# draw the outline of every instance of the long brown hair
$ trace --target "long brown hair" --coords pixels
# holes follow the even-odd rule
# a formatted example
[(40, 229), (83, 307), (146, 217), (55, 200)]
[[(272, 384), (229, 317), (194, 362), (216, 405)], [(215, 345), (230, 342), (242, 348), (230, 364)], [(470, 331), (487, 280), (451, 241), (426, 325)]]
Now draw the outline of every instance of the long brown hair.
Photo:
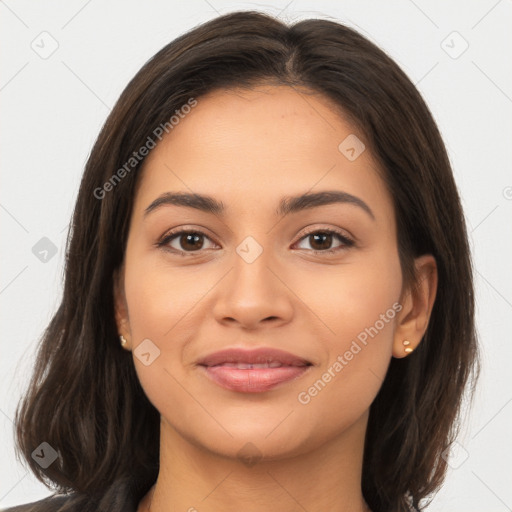
[[(130, 355), (120, 347), (114, 316), (113, 276), (123, 259), (136, 185), (143, 159), (106, 193), (97, 193), (165, 121), (190, 100), (217, 89), (252, 86), (265, 82), (304, 88), (329, 98), (360, 130), (380, 168), (394, 202), (400, 259), (406, 283), (414, 283), (413, 258), (429, 253), (436, 258), (439, 280), (437, 295), (426, 334), (416, 351), (405, 359), (393, 359), (381, 388), (371, 407), (365, 446), (362, 482), (363, 495), (374, 512), (400, 512), (421, 506), (442, 484), (447, 466), (442, 454), (456, 436), (462, 398), (469, 382), (474, 384), (478, 371), (477, 342), (474, 324), (474, 296), (472, 270), (464, 217), (446, 150), (431, 113), (413, 84), (391, 58), (356, 31), (333, 21), (310, 19), (287, 25), (269, 15), (249, 11), (229, 13), (201, 25), (174, 40), (152, 57), (129, 83), (110, 114), (94, 146), (84, 172), (68, 238), (63, 301), (43, 335), (31, 383), (16, 412), (17, 448), (38, 478), (60, 492), (72, 495), (59, 510), (97, 510), (122, 511), (137, 504), (157, 478), (159, 466), (159, 414), (142, 391)], [(44, 470), (30, 455), (44, 440), (60, 453), (58, 459)]]

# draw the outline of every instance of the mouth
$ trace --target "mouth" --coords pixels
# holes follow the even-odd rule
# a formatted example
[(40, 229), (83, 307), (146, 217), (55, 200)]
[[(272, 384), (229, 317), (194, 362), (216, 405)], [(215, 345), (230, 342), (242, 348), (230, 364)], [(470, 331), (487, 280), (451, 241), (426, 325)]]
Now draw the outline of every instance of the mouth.
[[(198, 365), (210, 367), (221, 365), (254, 365), (252, 366), (264, 365), (273, 367), (288, 366), (307, 366), (313, 363), (303, 358), (288, 352), (272, 348), (262, 347), (255, 349), (229, 348), (211, 354), (201, 359), (197, 363)], [(245, 369), (253, 369), (251, 368), (242, 368)]]
[(275, 349), (263, 348), (249, 350), (233, 348), (214, 353), (198, 361), (197, 365), (201, 367), (207, 376), (215, 383), (226, 389), (239, 392), (254, 393), (268, 391), (279, 385), (296, 379), (304, 375), (313, 365), (310, 361), (290, 353)]

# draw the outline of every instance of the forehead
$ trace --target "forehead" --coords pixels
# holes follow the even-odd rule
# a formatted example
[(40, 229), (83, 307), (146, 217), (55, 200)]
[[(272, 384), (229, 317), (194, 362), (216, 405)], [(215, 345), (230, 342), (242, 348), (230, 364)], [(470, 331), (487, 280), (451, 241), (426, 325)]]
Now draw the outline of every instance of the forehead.
[(224, 203), (228, 214), (234, 201), (248, 209), (261, 209), (263, 198), (273, 208), (283, 196), (328, 189), (337, 189), (363, 198), (365, 202), (378, 204), (371, 208), (379, 210), (388, 221), (392, 215), (392, 201), (369, 150), (363, 148), (365, 137), (355, 129), (326, 98), (310, 91), (284, 86), (260, 86), (250, 90), (235, 89), (215, 91), (197, 99), (197, 105), (179, 120), (150, 153), (145, 161), (136, 200), (136, 209), (142, 210), (160, 194), (169, 191), (189, 192), (214, 196)]

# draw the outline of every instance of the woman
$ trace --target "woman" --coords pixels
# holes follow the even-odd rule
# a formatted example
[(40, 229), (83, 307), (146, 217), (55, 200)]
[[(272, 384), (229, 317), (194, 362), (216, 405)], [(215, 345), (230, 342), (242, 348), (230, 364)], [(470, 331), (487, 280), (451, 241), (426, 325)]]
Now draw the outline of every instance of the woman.
[(318, 510), (392, 512), (420, 509), (442, 485), (464, 391), (478, 373), (471, 263), (462, 209), (443, 142), (429, 110), (411, 82), (388, 56), (354, 30), (327, 20), (305, 20), (290, 26), (256, 11), (223, 15), (188, 32), (159, 51), (130, 82), (106, 121), (86, 165), (69, 234), (63, 301), (43, 336), (33, 379), (16, 415), (18, 449), (39, 479), (56, 489), (56, 497), (10, 509), (14, 511), (207, 511)]

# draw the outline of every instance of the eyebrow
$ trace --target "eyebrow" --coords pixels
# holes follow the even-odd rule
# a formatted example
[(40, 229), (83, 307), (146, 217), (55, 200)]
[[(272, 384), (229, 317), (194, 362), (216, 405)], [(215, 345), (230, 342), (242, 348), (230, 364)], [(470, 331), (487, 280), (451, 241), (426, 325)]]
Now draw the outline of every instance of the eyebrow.
[[(332, 190), (313, 193), (306, 193), (295, 196), (287, 196), (282, 198), (275, 212), (277, 216), (283, 216), (292, 213), (296, 213), (308, 209), (338, 203), (355, 205), (363, 210), (375, 221), (375, 217), (369, 206), (362, 199), (345, 192)], [(168, 205), (172, 205), (191, 208), (216, 215), (222, 216), (225, 211), (225, 207), (223, 203), (212, 197), (207, 195), (195, 194), (179, 192), (168, 192), (163, 194), (153, 201), (144, 211), (145, 216), (163, 206)]]

